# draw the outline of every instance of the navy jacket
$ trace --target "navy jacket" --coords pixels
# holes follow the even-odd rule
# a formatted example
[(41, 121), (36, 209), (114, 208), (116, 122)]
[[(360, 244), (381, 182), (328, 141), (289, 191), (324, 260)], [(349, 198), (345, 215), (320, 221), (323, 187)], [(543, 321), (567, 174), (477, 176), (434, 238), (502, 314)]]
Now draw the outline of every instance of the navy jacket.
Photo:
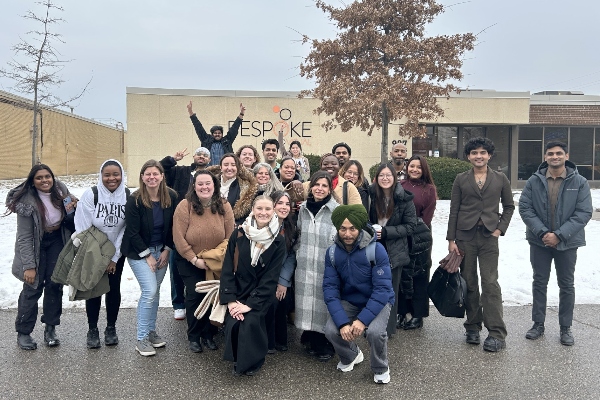
[[(233, 147), (233, 143), (239, 133), (239, 129), (242, 121), (238, 116), (232, 126), (222, 138), (220, 142), (223, 148), (223, 154), (230, 153), (234, 153)], [(193, 124), (196, 133), (200, 141), (202, 146), (206, 148), (210, 151), (212, 146), (215, 141), (214, 137), (206, 132), (195, 113), (190, 118)], [(220, 160), (211, 160), (211, 165), (219, 165)]]
[(395, 300), (395, 295), (393, 290), (389, 258), (382, 244), (377, 243), (375, 252), (376, 264), (373, 268), (366, 256), (366, 248), (369, 243), (376, 240), (371, 234), (364, 229), (360, 234), (352, 251), (348, 252), (337, 234), (335, 239), (336, 250), (334, 255), (335, 267), (331, 262), (328, 248), (325, 257), (325, 266), (323, 282), (324, 301), (333, 320), (338, 328), (351, 322), (343, 308), (341, 301), (344, 300), (357, 307), (362, 308), (356, 318), (368, 326), (387, 304), (393, 304)]
[[(566, 160), (567, 175), (559, 190), (555, 213), (555, 234), (559, 237), (560, 241), (557, 246), (557, 250), (565, 250), (585, 246), (585, 226), (591, 218), (593, 210), (589, 185), (586, 179), (577, 173), (576, 164)], [(544, 247), (542, 239), (544, 234), (551, 231), (551, 227), (547, 180), (546, 175), (548, 165), (545, 161), (528, 180), (521, 194), (519, 202), (519, 212), (523, 221), (526, 225), (526, 238), (529, 243)]]

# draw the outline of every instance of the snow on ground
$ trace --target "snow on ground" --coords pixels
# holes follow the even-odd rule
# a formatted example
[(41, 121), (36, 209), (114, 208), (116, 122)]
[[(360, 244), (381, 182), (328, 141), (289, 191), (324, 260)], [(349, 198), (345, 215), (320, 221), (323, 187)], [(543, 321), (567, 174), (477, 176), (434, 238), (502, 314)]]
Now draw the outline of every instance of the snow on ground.
[[(499, 280), (502, 288), (504, 303), (512, 306), (530, 304), (532, 297), (531, 293), (532, 273), (529, 257), (529, 245), (525, 239), (525, 226), (516, 209), (506, 235), (500, 238)], [(600, 238), (600, 221), (591, 220), (586, 227), (586, 237), (588, 246), (579, 249), (575, 276), (576, 302), (580, 304), (600, 304), (600, 273), (594, 260), (599, 256), (595, 247)], [(15, 308), (23, 284), (13, 277), (11, 272), (16, 231), (16, 215), (0, 217), (0, 292), (0, 308)], [(450, 201), (441, 199), (438, 203), (432, 224), (434, 240), (432, 255), (434, 266), (447, 254), (447, 243), (445, 238)], [(127, 262), (122, 277), (122, 307), (136, 308), (140, 293), (138, 284)], [(61, 179), (78, 198), (89, 187), (96, 183), (96, 175), (62, 177)], [(6, 196), (9, 190), (19, 184), (23, 180), (0, 180), (0, 212), (4, 213)], [(548, 305), (558, 306), (558, 288), (554, 272), (548, 286)], [(170, 307), (170, 281), (167, 273), (161, 288), (160, 307)], [(69, 302), (66, 289), (62, 307), (84, 307), (84, 301)], [(594, 209), (600, 209), (600, 190), (592, 190), (592, 196)], [(521, 192), (515, 191), (515, 202)]]

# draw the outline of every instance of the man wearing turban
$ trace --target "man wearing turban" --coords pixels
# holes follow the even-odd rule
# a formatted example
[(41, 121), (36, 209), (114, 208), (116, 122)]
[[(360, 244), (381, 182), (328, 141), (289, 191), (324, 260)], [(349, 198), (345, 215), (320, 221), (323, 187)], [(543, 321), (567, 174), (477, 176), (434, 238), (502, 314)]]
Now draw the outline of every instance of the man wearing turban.
[(370, 364), (375, 383), (388, 383), (390, 379), (387, 351), (387, 324), (391, 308), (395, 298), (392, 286), (391, 271), (388, 256), (383, 246), (377, 242), (373, 230), (368, 224), (368, 216), (363, 204), (338, 206), (333, 212), (331, 219), (338, 232), (334, 243), (327, 251), (325, 258), (325, 269), (323, 283), (324, 299), (330, 315), (325, 327), (325, 335), (333, 345), (340, 359), (336, 369), (347, 373), (363, 360), (363, 353), (353, 341), (364, 333), (371, 348)]

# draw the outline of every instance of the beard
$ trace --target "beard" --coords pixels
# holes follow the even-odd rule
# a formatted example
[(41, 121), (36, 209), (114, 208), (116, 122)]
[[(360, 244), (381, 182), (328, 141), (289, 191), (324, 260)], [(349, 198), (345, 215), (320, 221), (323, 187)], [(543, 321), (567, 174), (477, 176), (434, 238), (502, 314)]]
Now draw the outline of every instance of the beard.
[(403, 166), (405, 163), (405, 159), (403, 158), (393, 158), (394, 164), (397, 166)]

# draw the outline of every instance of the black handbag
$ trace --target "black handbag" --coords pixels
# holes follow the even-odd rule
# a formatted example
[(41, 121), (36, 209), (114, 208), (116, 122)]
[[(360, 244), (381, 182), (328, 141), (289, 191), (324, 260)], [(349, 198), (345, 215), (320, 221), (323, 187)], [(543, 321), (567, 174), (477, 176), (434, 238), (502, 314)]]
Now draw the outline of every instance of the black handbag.
[(465, 299), (467, 291), (466, 281), (462, 277), (459, 272), (451, 274), (439, 266), (434, 273), (428, 287), (428, 294), (434, 305), (442, 316), (458, 318), (464, 318), (465, 314)]

